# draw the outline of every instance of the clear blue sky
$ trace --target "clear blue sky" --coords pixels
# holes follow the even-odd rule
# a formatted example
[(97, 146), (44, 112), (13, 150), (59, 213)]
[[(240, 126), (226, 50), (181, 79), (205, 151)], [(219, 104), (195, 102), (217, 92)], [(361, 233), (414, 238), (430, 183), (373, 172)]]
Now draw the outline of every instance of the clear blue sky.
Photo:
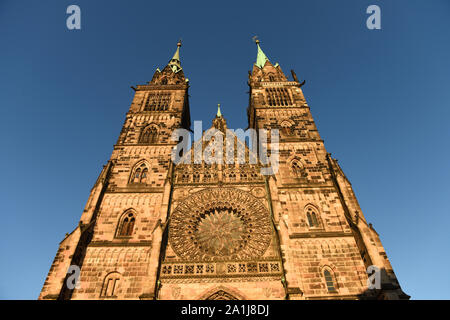
[[(306, 79), (304, 92), (327, 148), (339, 161), (353, 185), (366, 218), (378, 231), (404, 291), (415, 299), (450, 298), (449, 254), (450, 192), (449, 148), (450, 90), (450, 0), (417, 1), (337, 0), (323, 1), (142, 1), (3, 1), (0, 6), (0, 98), (2, 153), (0, 158), (2, 229), (0, 236), (0, 299), (36, 299), (64, 234), (73, 230), (78, 222), (92, 186), (111, 153), (133, 96), (130, 86), (149, 81), (157, 67), (163, 68), (173, 53), (178, 39), (183, 38), (182, 65), (191, 85), (191, 119), (211, 122), (219, 102), (231, 128), (245, 128), (248, 98), (246, 80), (256, 56), (256, 48), (250, 37), (258, 34), (263, 49), (272, 62), (279, 62), (285, 73), (294, 68), (299, 78)], [(80, 5), (82, 13), (82, 31), (69, 31), (66, 27), (66, 7), (71, 4)], [(382, 30), (369, 31), (366, 27), (366, 7), (372, 4), (381, 5)]]

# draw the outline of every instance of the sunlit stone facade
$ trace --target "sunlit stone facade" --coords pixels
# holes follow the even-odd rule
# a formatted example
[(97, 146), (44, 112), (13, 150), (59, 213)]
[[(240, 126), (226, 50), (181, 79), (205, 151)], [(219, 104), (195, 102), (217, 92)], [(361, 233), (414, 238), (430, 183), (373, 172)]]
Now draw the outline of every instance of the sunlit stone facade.
[[(170, 138), (175, 129), (191, 127), (188, 92), (189, 83), (180, 64), (179, 45), (174, 56), (162, 71), (158, 69), (149, 83), (134, 88), (135, 95), (110, 159), (103, 169), (92, 190), (78, 226), (62, 240), (40, 295), (39, 299), (401, 299), (409, 298), (401, 290), (377, 233), (364, 217), (350, 183), (335, 159), (326, 151), (301, 88), (304, 82), (300, 82), (293, 71), (290, 81), (277, 64), (271, 64), (258, 45), (257, 60), (248, 76), (250, 98), (247, 113), (249, 128), (279, 130), (279, 170), (271, 175), (262, 175), (260, 162), (252, 163), (248, 160), (252, 151), (245, 146), (246, 163), (221, 164), (191, 163), (173, 164), (170, 152), (177, 143)], [(372, 265), (379, 267), (381, 283), (380, 289), (368, 289), (366, 269)], [(68, 269), (72, 265), (80, 267), (79, 287), (71, 290)], [(210, 126), (226, 134), (227, 124), (220, 110)], [(206, 148), (207, 142), (201, 142), (201, 151)]]

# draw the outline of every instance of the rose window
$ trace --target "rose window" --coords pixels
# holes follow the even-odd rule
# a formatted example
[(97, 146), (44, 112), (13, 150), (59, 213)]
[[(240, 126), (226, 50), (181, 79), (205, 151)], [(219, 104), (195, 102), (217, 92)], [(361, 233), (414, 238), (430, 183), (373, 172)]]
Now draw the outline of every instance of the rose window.
[(229, 188), (220, 188), (201, 191), (194, 194), (179, 204), (172, 214), (169, 229), (169, 240), (173, 249), (180, 257), (198, 260), (212, 260), (245, 259), (260, 257), (267, 249), (271, 240), (271, 228), (268, 209), (259, 200), (249, 193), (240, 190)]

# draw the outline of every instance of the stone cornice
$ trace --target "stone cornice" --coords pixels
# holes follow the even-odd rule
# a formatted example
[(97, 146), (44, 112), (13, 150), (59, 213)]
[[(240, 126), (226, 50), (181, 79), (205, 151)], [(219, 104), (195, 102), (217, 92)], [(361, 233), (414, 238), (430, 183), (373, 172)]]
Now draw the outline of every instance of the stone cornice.
[(280, 106), (269, 106), (265, 105), (253, 106), (249, 107), (252, 108), (256, 110), (264, 110), (273, 109), (279, 111), (281, 110), (279, 109), (306, 109), (311, 109), (305, 103), (304, 105), (298, 106), (298, 105)]
[(167, 260), (161, 263), (164, 265), (183, 264), (205, 264), (234, 263), (232, 264), (239, 263), (247, 263), (270, 262), (274, 262), (272, 263), (280, 262), (279, 257), (275, 256), (269, 256), (267, 257), (262, 257), (251, 259), (250, 258), (245, 260), (235, 259), (236, 260), (230, 259), (223, 259), (225, 260), (216, 259), (205, 261), (206, 260), (186, 259), (182, 259), (178, 258), (175, 260)]
[(280, 143), (295, 143), (312, 142), (319, 142), (324, 143), (324, 140), (322, 139), (303, 139), (295, 138), (285, 139), (281, 138), (280, 141)]
[(160, 85), (150, 84), (147, 84), (143, 85), (137, 85), (136, 87), (136, 91), (156, 90), (175, 90), (173, 89), (185, 90), (189, 88), (189, 85), (185, 84), (172, 84)]
[(277, 277), (281, 278), (282, 274), (281, 272), (277, 272), (275, 273), (253, 273), (231, 274), (196, 274), (188, 275), (184, 274), (180, 275), (161, 275), (161, 280), (166, 279), (203, 279), (210, 278), (208, 279), (215, 278), (254, 278)]
[(164, 191), (164, 187), (154, 187), (141, 186), (137, 187), (109, 187), (106, 193), (163, 193)]
[(291, 86), (300, 87), (300, 83), (299, 83), (295, 81), (277, 81), (273, 82), (267, 81), (261, 81), (254, 85), (253, 88), (262, 87), (266, 88), (267, 87), (278, 87)]
[(278, 186), (278, 189), (312, 189), (316, 188), (333, 189), (334, 191), (334, 185), (332, 184), (317, 184), (310, 183), (306, 184), (285, 184), (282, 186)]
[(89, 247), (134, 247), (132, 246), (140, 247), (142, 246), (151, 247), (153, 241), (128, 242), (130, 241), (113, 242), (109, 241), (94, 241), (89, 244)]
[[(202, 186), (202, 185), (206, 186), (215, 185), (219, 186), (224, 185), (237, 185), (235, 186), (243, 185), (247, 186), (256, 185), (264, 185), (265, 181), (256, 181), (258, 180), (252, 181), (231, 182), (227, 182), (222, 180), (222, 181), (205, 182), (201, 182), (195, 183), (191, 182), (187, 183), (177, 182), (174, 183), (175, 186)], [(217, 170), (218, 173), (220, 171), (218, 170)], [(221, 171), (223, 171), (224, 170), (219, 170)], [(198, 171), (201, 172), (203, 171)]]
[(177, 142), (172, 142), (174, 143), (155, 143), (151, 144), (135, 143), (121, 143), (114, 145), (114, 148), (119, 147), (125, 146), (146, 147), (168, 147), (172, 147), (177, 145)]
[(320, 231), (316, 232), (308, 231), (310, 232), (300, 233), (295, 233), (289, 234), (289, 238), (291, 239), (310, 238), (319, 238), (338, 237), (353, 237), (353, 235), (350, 231), (350, 233), (338, 232), (332, 232)]
[(331, 294), (329, 295), (313, 295), (309, 296), (305, 295), (303, 296), (305, 300), (358, 300), (361, 298), (357, 295), (345, 295), (335, 294)]
[(149, 111), (139, 110), (141, 111), (136, 111), (134, 112), (130, 111), (126, 114), (127, 116), (140, 115), (150, 115), (154, 114), (161, 115), (161, 114), (172, 115), (178, 116), (179, 119), (181, 116), (182, 111), (172, 110), (155, 110)]

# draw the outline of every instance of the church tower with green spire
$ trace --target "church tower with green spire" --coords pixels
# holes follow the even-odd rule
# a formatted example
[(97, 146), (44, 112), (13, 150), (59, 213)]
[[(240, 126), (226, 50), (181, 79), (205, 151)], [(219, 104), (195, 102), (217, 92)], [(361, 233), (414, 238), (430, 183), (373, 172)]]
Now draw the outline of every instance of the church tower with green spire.
[[(180, 55), (181, 42), (178, 42), (176, 52), (162, 71), (158, 67), (150, 82), (133, 87), (134, 96), (110, 159), (103, 169), (92, 190), (78, 226), (62, 240), (40, 295), (39, 299), (155, 299), (158, 288), (159, 264), (163, 230), (166, 225), (172, 189), (172, 170), (171, 151), (177, 143), (170, 138), (175, 129), (190, 127), (189, 95), (188, 96), (189, 83), (181, 66)], [(79, 286), (74, 288), (71, 284), (71, 266), (79, 269)]]
[[(279, 171), (267, 179), (273, 216), (280, 241), (280, 249), (282, 253), (287, 297), (291, 299), (402, 299), (409, 298), (401, 289), (376, 231), (366, 220), (359, 205), (349, 181), (336, 160), (327, 151), (317, 128), (302, 90), (305, 81), (300, 82), (295, 72), (291, 70), (292, 79), (288, 79), (278, 63), (272, 64), (260, 47), (260, 43), (256, 39), (257, 57), (248, 80), (250, 98), (247, 111), (249, 128), (270, 130), (278, 129), (280, 133), (279, 150)], [(380, 285), (378, 289), (368, 289), (368, 272), (372, 267), (380, 271)]]

